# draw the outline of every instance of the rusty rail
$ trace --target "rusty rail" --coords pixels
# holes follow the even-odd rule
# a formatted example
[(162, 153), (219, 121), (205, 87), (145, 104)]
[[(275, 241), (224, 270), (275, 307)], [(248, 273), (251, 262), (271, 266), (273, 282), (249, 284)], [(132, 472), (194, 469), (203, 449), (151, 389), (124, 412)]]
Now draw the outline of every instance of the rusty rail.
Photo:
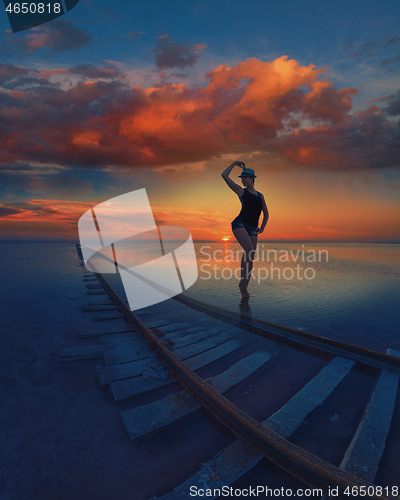
[(308, 332), (302, 332), (293, 328), (277, 324), (267, 321), (244, 316), (212, 305), (206, 304), (198, 300), (182, 295), (173, 296), (174, 300), (219, 319), (232, 320), (237, 324), (250, 326), (257, 329), (259, 334), (271, 334), (288, 339), (296, 343), (319, 349), (320, 350), (351, 359), (376, 368), (383, 369), (400, 373), (400, 358), (382, 352), (369, 349), (349, 343), (332, 339)]

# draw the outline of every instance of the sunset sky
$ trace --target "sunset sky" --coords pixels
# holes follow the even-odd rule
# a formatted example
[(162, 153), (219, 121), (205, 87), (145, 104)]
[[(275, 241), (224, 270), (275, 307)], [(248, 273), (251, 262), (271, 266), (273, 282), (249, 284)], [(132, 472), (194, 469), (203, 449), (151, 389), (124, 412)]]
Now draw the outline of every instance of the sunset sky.
[[(95, 204), (136, 189), (146, 188), (157, 223), (186, 226), (197, 240), (233, 239), (229, 225), (241, 208), (238, 198), (226, 185), (219, 174), (234, 160), (241, 160), (257, 172), (256, 189), (264, 194), (271, 216), (261, 240), (302, 241), (367, 241), (400, 242), (400, 171), (399, 167), (400, 63), (400, 7), (398, 1), (379, 0), (285, 2), (220, 0), (195, 2), (187, 1), (114, 2), (83, 0), (65, 16), (39, 27), (13, 34), (5, 12), (0, 16), (0, 239), (78, 238), (77, 219)], [(231, 177), (239, 182), (240, 169), (236, 166)]]

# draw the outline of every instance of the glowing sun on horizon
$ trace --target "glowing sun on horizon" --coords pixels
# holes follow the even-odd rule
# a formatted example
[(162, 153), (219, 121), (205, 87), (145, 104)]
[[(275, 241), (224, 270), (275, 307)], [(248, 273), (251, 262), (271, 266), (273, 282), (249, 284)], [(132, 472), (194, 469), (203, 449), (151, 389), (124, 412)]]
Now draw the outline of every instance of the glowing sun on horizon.
[(221, 240), (223, 241), (229, 241), (229, 237), (226, 237)]

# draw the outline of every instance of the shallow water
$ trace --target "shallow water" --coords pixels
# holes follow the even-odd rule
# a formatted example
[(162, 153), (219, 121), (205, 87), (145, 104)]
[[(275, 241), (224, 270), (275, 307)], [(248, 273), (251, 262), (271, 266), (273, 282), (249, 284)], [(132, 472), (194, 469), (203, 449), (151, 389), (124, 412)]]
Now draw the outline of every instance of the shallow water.
[(249, 313), (254, 317), (290, 326), (300, 327), (312, 332), (381, 350), (388, 348), (400, 349), (400, 337), (398, 325), (398, 313), (400, 306), (400, 245), (384, 244), (258, 244), (258, 261), (254, 263), (253, 276), (249, 284), (250, 300), (242, 302), (238, 287), (240, 260), (238, 256), (239, 244), (230, 242), (221, 244), (205, 243), (196, 243), (200, 279), (186, 292), (187, 295), (232, 311)]
[[(193, 473), (201, 462), (206, 462), (227, 445), (230, 439), (200, 413), (174, 427), (134, 444), (126, 437), (120, 416), (122, 409), (131, 407), (132, 401), (115, 404), (106, 387), (99, 386), (95, 367), (103, 361), (93, 360), (60, 364), (59, 357), (64, 348), (97, 343), (97, 339), (77, 340), (78, 328), (94, 321), (81, 308), (88, 299), (74, 242), (42, 243), (1, 243), (0, 245), (1, 259), (2, 294), (0, 322), (2, 337), (0, 376), (3, 406), (0, 461), (6, 465), (6, 471), (0, 479), (3, 498), (54, 498), (54, 491), (59, 499), (113, 498), (145, 500), (151, 495), (165, 493), (160, 488), (173, 487), (184, 479), (181, 475)], [(390, 347), (400, 350), (398, 329), (400, 245), (328, 245), (328, 261), (300, 263), (304, 267), (315, 267), (314, 279), (285, 279), (284, 268), (294, 268), (300, 262), (272, 262), (281, 272), (280, 280), (276, 269), (273, 279), (252, 280), (248, 305), (252, 316), (306, 329), (317, 333), (382, 350)], [(261, 421), (270, 401), (278, 408), (287, 394), (287, 385), (301, 383), (315, 367), (308, 362), (300, 374), (294, 359), (307, 354), (287, 350), (285, 364), (280, 357), (257, 373), (248, 386), (251, 391), (240, 400), (243, 387), (239, 385), (230, 396), (239, 398), (245, 411), (256, 409)], [(215, 250), (225, 251), (216, 255), (218, 259), (236, 245), (196, 244), (200, 278), (185, 294), (232, 311), (240, 311), (240, 296), (235, 279), (221, 279), (221, 272), (228, 278), (239, 266), (239, 262), (203, 262)], [(396, 481), (396, 446), (398, 442), (398, 409), (397, 405), (389, 439), (392, 447), (386, 449), (378, 484), (386, 485)], [(150, 307), (161, 318), (166, 310), (170, 321), (175, 321), (185, 307), (172, 299)], [(244, 488), (258, 483), (255, 474), (259, 471), (262, 485), (266, 478), (276, 481), (265, 469), (253, 470), (241, 479)], [(106, 278), (123, 297), (123, 287), (118, 274), (107, 274)], [(340, 392), (338, 398), (329, 404), (329, 418), (334, 412), (333, 408), (342, 408), (345, 397)], [(277, 250), (303, 250), (301, 245), (268, 245)], [(215, 277), (209, 280), (203, 264), (217, 265)], [(271, 265), (265, 258), (255, 265), (255, 277), (265, 275), (256, 271)], [(334, 446), (318, 437), (318, 453)], [(268, 398), (259, 399), (264, 393), (266, 372), (271, 389)], [(134, 403), (141, 405), (158, 396), (153, 393)], [(325, 249), (324, 245), (308, 245), (304, 248)], [(370, 390), (369, 380), (362, 390), (363, 395)], [(345, 414), (338, 411), (342, 421), (347, 422)], [(188, 449), (196, 450), (195, 454), (187, 454)], [(326, 433), (326, 426), (316, 428)]]
[[(240, 273), (240, 254), (238, 261), (237, 252), (241, 249), (237, 243), (195, 243), (199, 272), (199, 280), (184, 294), (197, 299), (236, 312), (246, 312), (254, 317), (286, 325), (299, 327), (315, 333), (384, 351), (389, 347), (400, 350), (400, 335), (398, 325), (398, 312), (400, 308), (400, 245), (386, 244), (259, 244), (259, 260), (254, 265), (254, 277), (249, 284), (250, 300), (243, 303), (237, 286)], [(71, 294), (82, 283), (77, 279), (78, 263), (75, 244), (71, 242), (36, 242), (32, 243), (0, 242), (1, 268), (4, 313), (1, 322), (2, 328), (18, 322), (18, 314), (22, 321), (21, 308), (31, 310), (30, 321), (50, 321), (51, 307), (58, 300), (65, 299), (64, 292)], [(118, 276), (110, 274), (105, 276), (123, 295), (123, 288)], [(173, 299), (169, 299), (172, 308), (176, 303)], [(32, 317), (33, 309), (37, 313)]]

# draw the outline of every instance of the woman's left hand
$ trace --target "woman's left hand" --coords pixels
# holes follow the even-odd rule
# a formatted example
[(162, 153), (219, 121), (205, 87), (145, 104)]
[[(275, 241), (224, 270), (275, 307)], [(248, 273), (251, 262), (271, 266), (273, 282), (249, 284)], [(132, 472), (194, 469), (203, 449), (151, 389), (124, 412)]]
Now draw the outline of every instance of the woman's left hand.
[(262, 228), (257, 228), (257, 230), (256, 230), (258, 234), (261, 234), (262, 233), (264, 229)]

